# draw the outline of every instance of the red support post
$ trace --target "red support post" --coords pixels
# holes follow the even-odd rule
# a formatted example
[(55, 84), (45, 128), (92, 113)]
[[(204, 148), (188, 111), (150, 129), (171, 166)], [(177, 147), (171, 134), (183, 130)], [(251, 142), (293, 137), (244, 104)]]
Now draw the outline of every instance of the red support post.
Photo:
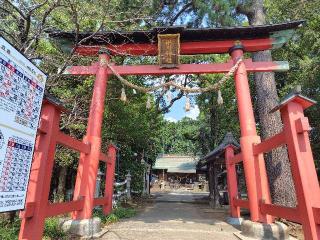
[(101, 54), (99, 57), (99, 67), (96, 74), (96, 79), (94, 85), (93, 94), (91, 103), (86, 136), (85, 135), (84, 141), (89, 143), (91, 147), (90, 154), (81, 153), (80, 157), (74, 193), (74, 201), (84, 197), (84, 208), (80, 211), (73, 212), (72, 217), (74, 219), (88, 219), (92, 217), (92, 211), (94, 207), (94, 198), (97, 174), (101, 149), (101, 133), (106, 92), (108, 75), (106, 62), (110, 60), (107, 54)]
[[(248, 80), (245, 64), (241, 62), (234, 75), (235, 79), (236, 94), (238, 103), (238, 108), (240, 124), (241, 134), (240, 142), (243, 160), (243, 167), (244, 165), (246, 184), (248, 193), (249, 205), (251, 220), (268, 223), (272, 222), (271, 216), (261, 214), (259, 207), (260, 201), (265, 201), (267, 204), (271, 202), (269, 189), (264, 160), (261, 154), (255, 156), (253, 152), (253, 144), (259, 143), (261, 142), (260, 137), (257, 136), (256, 127), (252, 105)], [(241, 46), (235, 46), (230, 53), (235, 65), (238, 59), (243, 57), (243, 51)]]
[(116, 154), (117, 150), (115, 146), (113, 145), (109, 145), (108, 150), (108, 159), (106, 169), (106, 173), (105, 192), (105, 197), (107, 198), (107, 202), (103, 207), (103, 211), (106, 215), (111, 213), (112, 209), (112, 201), (114, 185), (115, 164), (116, 160)]
[[(54, 161), (57, 134), (59, 130), (59, 125), (61, 110), (46, 101), (42, 106), (41, 121), (47, 121), (45, 132), (40, 132), (36, 141), (34, 155), (30, 176), (27, 194), (26, 207), (25, 211), (21, 212), (20, 216), (22, 219), (19, 237), (20, 240), (41, 240), (43, 232), (49, 195), (52, 172)], [(28, 208), (29, 206), (33, 208), (31, 212)]]
[(311, 239), (316, 240), (320, 239), (320, 225), (317, 224), (317, 217), (314, 211), (315, 209), (320, 207), (320, 189), (311, 148), (308, 134), (308, 130), (310, 130), (308, 119), (304, 116), (303, 107), (299, 102), (291, 101), (284, 106), (284, 107), (280, 109), (284, 125), (284, 129), (291, 166), (297, 198), (298, 206), (297, 206), (301, 221), (303, 228), (305, 239)]
[(231, 158), (234, 157), (234, 151), (233, 147), (230, 145), (226, 147), (225, 152), (226, 167), (227, 173), (227, 185), (229, 197), (229, 202), (231, 217), (236, 218), (240, 218), (240, 207), (239, 207), (234, 204), (234, 200), (239, 197), (238, 196), (237, 176), (235, 165), (236, 164), (231, 164), (230, 161)]

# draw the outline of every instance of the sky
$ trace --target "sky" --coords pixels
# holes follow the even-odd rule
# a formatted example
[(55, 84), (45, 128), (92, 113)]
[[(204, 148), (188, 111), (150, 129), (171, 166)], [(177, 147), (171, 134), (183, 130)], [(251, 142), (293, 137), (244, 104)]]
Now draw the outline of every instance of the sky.
[(192, 105), (191, 103), (191, 108), (189, 112), (185, 112), (184, 108), (185, 106), (186, 97), (184, 95), (182, 98), (176, 101), (170, 109), (170, 112), (165, 114), (164, 113), (164, 117), (167, 121), (176, 122), (180, 120), (185, 117), (190, 117), (188, 118), (196, 119), (199, 114), (199, 107), (196, 105)]

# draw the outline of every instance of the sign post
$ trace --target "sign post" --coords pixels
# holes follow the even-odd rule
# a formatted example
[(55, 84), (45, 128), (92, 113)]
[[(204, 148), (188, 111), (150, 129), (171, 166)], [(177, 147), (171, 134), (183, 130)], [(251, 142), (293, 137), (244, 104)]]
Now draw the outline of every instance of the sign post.
[(19, 210), (24, 208), (31, 164), (33, 155), (35, 141), (46, 80), (47, 76), (29, 60), (2, 37), (0, 35), (0, 212)]

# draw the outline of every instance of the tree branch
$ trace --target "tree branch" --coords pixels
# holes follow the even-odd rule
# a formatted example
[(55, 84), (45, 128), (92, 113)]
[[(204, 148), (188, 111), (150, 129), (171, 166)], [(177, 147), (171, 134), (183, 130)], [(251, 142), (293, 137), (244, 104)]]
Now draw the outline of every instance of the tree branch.
[(194, 3), (190, 2), (188, 3), (183, 7), (181, 9), (169, 22), (169, 25), (172, 26), (177, 19), (178, 19), (180, 15), (184, 13), (190, 6), (191, 8), (193, 4)]
[[(106, 13), (102, 18), (102, 22), (98, 29), (93, 33), (87, 37), (84, 38), (79, 41), (78, 42), (79, 36), (80, 26), (78, 22), (74, 24), (77, 26), (76, 29), (75, 45), (67, 58), (61, 66), (60, 69), (59, 73), (55, 74), (56, 75), (51, 75), (51, 79), (56, 79), (60, 77), (63, 72), (69, 64), (73, 57), (76, 49), (77, 47), (87, 40), (93, 37), (102, 29), (104, 25), (104, 21), (106, 17)], [(74, 20), (79, 18), (75, 17)]]
[[(53, 10), (60, 6), (60, 0), (58, 0), (54, 2), (45, 12), (40, 23), (37, 28), (37, 32), (33, 35), (35, 36), (29, 40), (25, 45), (29, 44), (28, 45), (25, 49), (24, 51), (25, 53), (29, 50), (33, 43), (35, 43), (34, 49), (35, 48), (38, 46), (40, 37), (43, 31), (46, 24), (47, 19), (49, 15), (50, 15)], [(36, 6), (39, 6), (40, 8), (40, 4)], [(41, 6), (43, 6), (42, 4)]]
[[(169, 104), (162, 108), (157, 110), (157, 113), (164, 113), (168, 112), (169, 109), (173, 106), (174, 102), (182, 98), (184, 94), (184, 92), (182, 91), (180, 91), (177, 96), (172, 99)], [(160, 101), (160, 100), (163, 96), (166, 91), (164, 89), (161, 96), (160, 94), (160, 96), (156, 101), (156, 106), (158, 106), (158, 105)], [(183, 86), (186, 87), (187, 85), (187, 80), (189, 76), (190, 75), (186, 75), (185, 77)]]
[(48, 0), (45, 0), (43, 3), (37, 4), (31, 7), (29, 11), (29, 13), (32, 13), (39, 8), (43, 6), (47, 3), (48, 3)]
[(0, 6), (0, 11), (1, 9), (2, 13), (5, 13), (11, 15), (14, 19), (18, 20), (18, 17), (16, 16), (17, 15), (12, 12), (13, 11), (9, 11), (9, 10), (4, 8)]
[(8, 32), (2, 29), (0, 29), (0, 34), (2, 32), (3, 33), (7, 36), (10, 37), (12, 41), (13, 41), (17, 44), (16, 36), (15, 36)]
[(16, 6), (9, 0), (3, 0), (5, 1), (17, 12), (18, 12), (21, 17), (26, 20), (27, 16)]
[(184, 94), (182, 91), (180, 91), (177, 96), (172, 99), (169, 104), (169, 105), (166, 106), (161, 109), (159, 109), (158, 108), (157, 113), (165, 113), (173, 106), (174, 102), (182, 98)]

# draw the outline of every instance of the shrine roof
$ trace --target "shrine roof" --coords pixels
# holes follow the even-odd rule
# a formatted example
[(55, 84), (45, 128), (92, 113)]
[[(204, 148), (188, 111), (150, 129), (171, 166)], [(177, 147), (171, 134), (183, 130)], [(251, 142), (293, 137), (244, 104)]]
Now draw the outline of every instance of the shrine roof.
[(287, 105), (290, 101), (296, 102), (302, 106), (304, 110), (312, 106), (317, 103), (316, 101), (307, 97), (302, 95), (301, 92), (301, 87), (302, 86), (298, 85), (287, 95), (280, 101), (280, 103), (271, 110), (270, 113), (273, 113)]
[(62, 111), (65, 112), (69, 113), (71, 111), (65, 107), (64, 103), (57, 98), (46, 91), (45, 90), (44, 97), (44, 101), (46, 101), (52, 104)]
[[(200, 159), (198, 165), (201, 166), (205, 165), (210, 162), (213, 161), (221, 162), (221, 156), (227, 146), (232, 146), (236, 151), (240, 149), (240, 145), (239, 144), (236, 140), (231, 132), (227, 132), (223, 140), (220, 145), (219, 145), (212, 151), (207, 154), (207, 155)], [(223, 159), (225, 157), (223, 156), (222, 156)]]
[(192, 156), (188, 156), (172, 154), (163, 154), (157, 158), (155, 163), (153, 167), (153, 169), (166, 169), (168, 173), (169, 172), (174, 173), (196, 173), (196, 169), (197, 161), (196, 157)]
[[(79, 41), (88, 38), (82, 42), (82, 45), (94, 45), (115, 44), (138, 43), (157, 43), (157, 34), (173, 34), (180, 33), (180, 42), (193, 42), (225, 40), (252, 39), (269, 38), (278, 32), (295, 29), (305, 22), (303, 20), (302, 20), (285, 23), (254, 26), (242, 27), (203, 28), (187, 28), (183, 26), (159, 27), (144, 31), (143, 30), (127, 32), (119, 31), (102, 31), (95, 34), (92, 32), (81, 32), (78, 37)], [(49, 36), (52, 38), (62, 40), (73, 43), (76, 37), (76, 32), (49, 31)]]

